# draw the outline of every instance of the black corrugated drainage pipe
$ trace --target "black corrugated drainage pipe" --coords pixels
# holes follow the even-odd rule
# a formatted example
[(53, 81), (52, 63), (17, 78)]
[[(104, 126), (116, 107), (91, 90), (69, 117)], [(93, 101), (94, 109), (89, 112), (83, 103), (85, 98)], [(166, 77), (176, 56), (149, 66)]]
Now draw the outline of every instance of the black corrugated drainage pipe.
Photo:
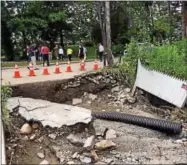
[(159, 120), (161, 119), (155, 119), (147, 117), (133, 115), (120, 113), (114, 112), (92, 112), (92, 116), (99, 119), (103, 119), (113, 121), (117, 121), (140, 126), (152, 129), (169, 134), (180, 134), (182, 131), (182, 125), (180, 124), (169, 121)]

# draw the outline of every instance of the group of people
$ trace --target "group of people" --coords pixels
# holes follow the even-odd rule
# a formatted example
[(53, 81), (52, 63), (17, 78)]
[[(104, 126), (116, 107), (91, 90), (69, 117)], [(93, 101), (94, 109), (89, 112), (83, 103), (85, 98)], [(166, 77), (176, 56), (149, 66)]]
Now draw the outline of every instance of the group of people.
[[(39, 47), (35, 44), (30, 45), (32, 46), (27, 46), (27, 50), (28, 62), (32, 64), (34, 69), (37, 70), (39, 69), (37, 65), (36, 64), (37, 57), (41, 60), (43, 60), (43, 66), (44, 66), (46, 62), (48, 67), (49, 65), (49, 60), (50, 50), (47, 44), (41, 45)], [(65, 52), (61, 45), (60, 46), (56, 45), (54, 49), (54, 54), (57, 60), (64, 60), (65, 56)], [(83, 62), (86, 60), (87, 52), (86, 48), (82, 45), (84, 44), (80, 44), (79, 47), (78, 56), (82, 63)], [(73, 61), (72, 60), (73, 50), (72, 48), (68, 46), (67, 49), (66, 54), (69, 62)], [(29, 65), (27, 68), (30, 69)]]
[[(36, 64), (36, 54), (38, 54), (41, 59), (42, 56), (43, 62), (43, 67), (46, 62), (49, 67), (49, 53), (50, 51), (47, 45), (48, 44), (44, 44), (43, 46), (36, 47), (38, 46), (36, 44), (32, 44), (32, 45), (27, 47), (27, 54), (29, 63), (33, 63), (32, 64), (35, 70), (38, 70), (39, 69)], [(29, 65), (27, 68), (30, 69)]]

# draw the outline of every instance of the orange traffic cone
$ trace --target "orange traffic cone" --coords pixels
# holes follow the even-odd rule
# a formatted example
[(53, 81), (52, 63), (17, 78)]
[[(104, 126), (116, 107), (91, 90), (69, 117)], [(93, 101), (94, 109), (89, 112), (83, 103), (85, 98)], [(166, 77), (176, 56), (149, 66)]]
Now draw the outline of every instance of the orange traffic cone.
[(43, 75), (49, 75), (50, 74), (48, 70), (47, 64), (45, 63), (43, 70)]
[(12, 78), (21, 78), (19, 70), (17, 65), (15, 65), (14, 77)]
[(60, 68), (58, 62), (56, 62), (55, 72), (53, 73), (57, 74), (61, 73), (60, 70)]
[(85, 71), (85, 65), (83, 61), (82, 61), (80, 65), (80, 69), (81, 71)]
[(30, 68), (29, 71), (29, 75), (27, 76), (36, 76), (34, 70), (34, 69), (31, 63), (29, 67)]
[(98, 70), (99, 69), (98, 64), (96, 59), (93, 67), (93, 70)]
[(70, 62), (68, 60), (68, 64), (67, 67), (66, 72), (72, 72), (71, 65), (70, 67)]

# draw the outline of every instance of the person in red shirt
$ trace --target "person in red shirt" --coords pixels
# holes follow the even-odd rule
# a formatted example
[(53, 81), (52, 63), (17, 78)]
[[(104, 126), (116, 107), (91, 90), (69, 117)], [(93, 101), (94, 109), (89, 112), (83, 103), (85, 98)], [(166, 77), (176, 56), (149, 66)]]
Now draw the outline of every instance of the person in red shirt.
[(49, 66), (49, 47), (48, 49), (47, 44), (43, 44), (45, 45), (41, 47), (41, 52), (43, 56), (43, 67), (45, 63), (47, 60), (47, 66)]

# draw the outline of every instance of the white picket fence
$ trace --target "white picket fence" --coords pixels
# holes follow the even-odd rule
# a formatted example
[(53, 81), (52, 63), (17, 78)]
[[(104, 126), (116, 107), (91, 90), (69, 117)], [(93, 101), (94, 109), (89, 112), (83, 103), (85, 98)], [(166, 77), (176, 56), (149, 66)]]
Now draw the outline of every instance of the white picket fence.
[(162, 99), (178, 107), (182, 108), (187, 102), (187, 81), (181, 80), (167, 75), (157, 71), (147, 69), (146, 67), (142, 66), (142, 65), (139, 59), (138, 63), (137, 74), (136, 76), (135, 87), (138, 87)]

